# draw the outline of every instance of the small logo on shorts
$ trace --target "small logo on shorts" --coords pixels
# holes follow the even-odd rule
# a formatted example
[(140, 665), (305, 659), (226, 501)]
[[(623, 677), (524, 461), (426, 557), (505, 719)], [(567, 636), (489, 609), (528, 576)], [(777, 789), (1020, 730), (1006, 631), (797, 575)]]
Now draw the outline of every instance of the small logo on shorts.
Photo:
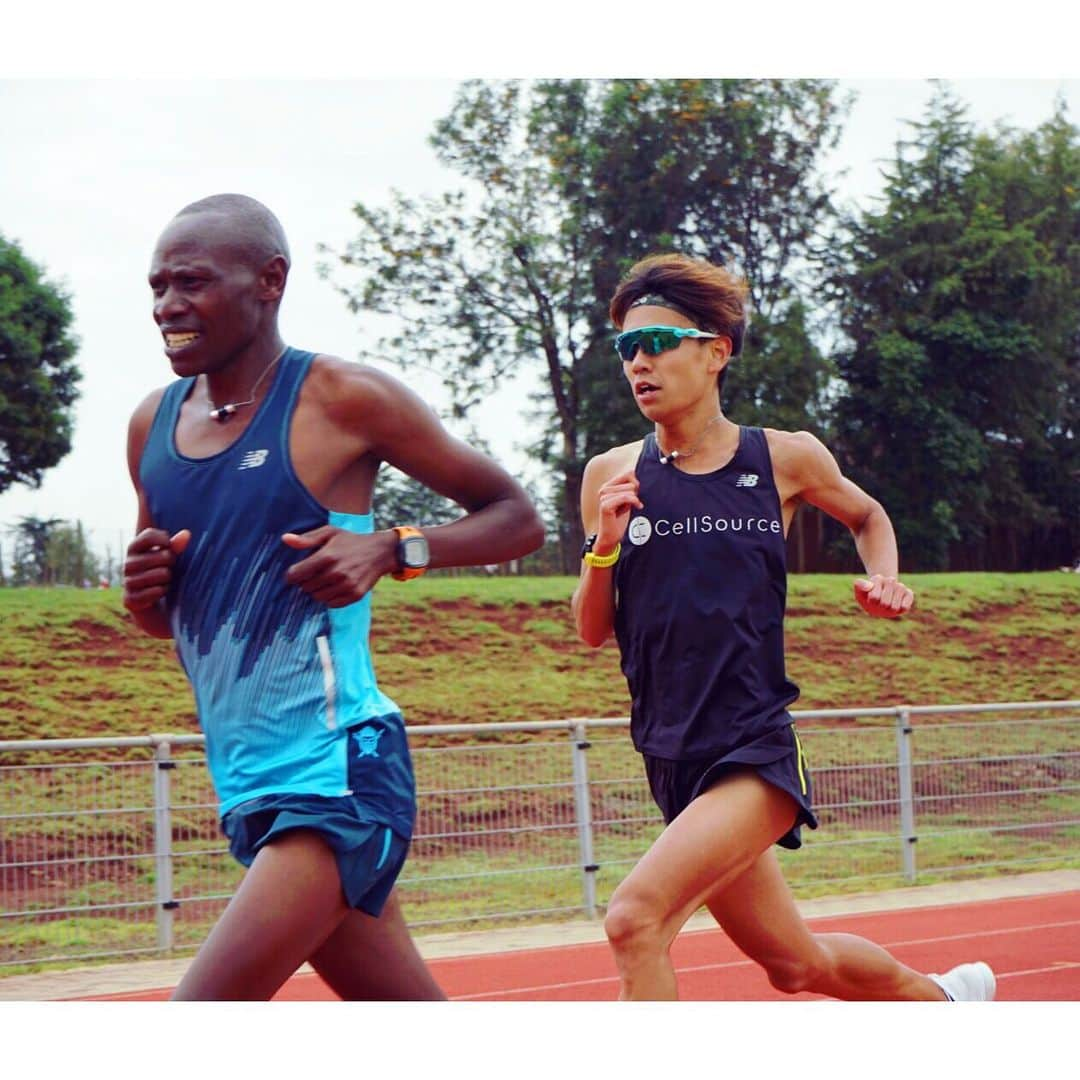
[(639, 546), (644, 544), (650, 539), (652, 532), (652, 526), (649, 520), (643, 516), (637, 516), (630, 523), (627, 532), (628, 537), (632, 544)]
[(269, 453), (268, 449), (259, 449), (249, 451), (244, 455), (237, 470), (243, 470), (256, 468), (262, 466), (267, 460)]
[(384, 732), (373, 728), (369, 726), (365, 726), (355, 733), (354, 737), (358, 746), (360, 757), (378, 757), (378, 743)]

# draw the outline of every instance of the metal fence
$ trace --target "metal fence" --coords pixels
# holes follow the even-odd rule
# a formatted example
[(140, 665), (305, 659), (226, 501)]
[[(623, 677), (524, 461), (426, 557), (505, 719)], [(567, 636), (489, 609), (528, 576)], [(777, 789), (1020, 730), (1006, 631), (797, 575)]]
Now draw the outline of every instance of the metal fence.
[[(810, 711), (794, 713), (811, 769), (820, 830), (803, 830), (804, 849), (780, 854), (796, 894), (803, 897), (964, 876), (1080, 865), (1080, 701)], [(0, 972), (54, 961), (165, 953), (197, 947), (241, 877), (221, 837), (200, 736), (153, 735), (127, 738), (0, 742)], [(518, 920), (598, 914), (615, 886), (663, 827), (626, 731), (626, 718), (409, 728), (419, 794), (417, 829), (399, 889), (413, 928), (467, 928)]]

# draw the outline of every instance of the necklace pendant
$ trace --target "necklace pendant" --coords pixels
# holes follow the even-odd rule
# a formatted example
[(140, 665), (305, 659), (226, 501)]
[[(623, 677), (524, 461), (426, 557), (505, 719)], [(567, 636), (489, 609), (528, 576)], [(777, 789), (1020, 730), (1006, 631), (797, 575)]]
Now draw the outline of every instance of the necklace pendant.
[(237, 405), (232, 403), (227, 403), (221, 407), (210, 411), (209, 415), (212, 420), (220, 422), (224, 422), (237, 412)]

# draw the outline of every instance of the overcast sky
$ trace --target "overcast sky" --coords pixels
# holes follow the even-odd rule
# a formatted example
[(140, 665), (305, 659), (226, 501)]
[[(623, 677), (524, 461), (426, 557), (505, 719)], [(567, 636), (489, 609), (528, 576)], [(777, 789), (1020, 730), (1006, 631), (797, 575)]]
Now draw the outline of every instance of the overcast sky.
[[(383, 203), (392, 187), (413, 193), (436, 193), (457, 181), (437, 163), (426, 141), (435, 121), (448, 111), (458, 79), (385, 78), (334, 81), (257, 79), (165, 81), (37, 78), (0, 80), (0, 231), (72, 293), (82, 379), (72, 452), (47, 475), (39, 491), (18, 487), (0, 495), (0, 531), (23, 515), (83, 520), (97, 548), (127, 543), (136, 511), (123, 457), (126, 423), (133, 408), (149, 391), (172, 378), (151, 316), (146, 272), (155, 237), (172, 214), (189, 201), (219, 191), (240, 191), (262, 200), (278, 214), (290, 239), (294, 264), (282, 311), (283, 336), (295, 346), (352, 357), (375, 332), (371, 319), (348, 313), (340, 296), (315, 274), (319, 243), (342, 244), (354, 230), (353, 202)], [(905, 120), (922, 117), (932, 86), (923, 78), (840, 80), (858, 96), (828, 171), (848, 171), (839, 188), (847, 199), (864, 202), (880, 189), (880, 164), (891, 156)], [(1008, 79), (950, 79), (981, 127), (999, 120), (1030, 128), (1050, 117), (1055, 95), (1064, 95), (1074, 120), (1080, 119), (1080, 78)], [(508, 467), (524, 476), (537, 474), (520, 450), (524, 395), (537, 384), (532, 372), (490, 399), (475, 415), (476, 427)], [(440, 387), (430, 376), (404, 375), (437, 406), (445, 404)]]

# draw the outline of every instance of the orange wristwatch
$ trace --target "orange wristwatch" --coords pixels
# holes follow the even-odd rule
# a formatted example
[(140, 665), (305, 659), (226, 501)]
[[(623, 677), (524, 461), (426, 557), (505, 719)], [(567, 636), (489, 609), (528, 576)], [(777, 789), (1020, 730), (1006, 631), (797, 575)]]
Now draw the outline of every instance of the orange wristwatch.
[(410, 526), (398, 526), (393, 529), (398, 535), (396, 551), (399, 569), (391, 575), (396, 580), (404, 581), (422, 575), (428, 567), (429, 559), (429, 549), (427, 541), (420, 529)]

